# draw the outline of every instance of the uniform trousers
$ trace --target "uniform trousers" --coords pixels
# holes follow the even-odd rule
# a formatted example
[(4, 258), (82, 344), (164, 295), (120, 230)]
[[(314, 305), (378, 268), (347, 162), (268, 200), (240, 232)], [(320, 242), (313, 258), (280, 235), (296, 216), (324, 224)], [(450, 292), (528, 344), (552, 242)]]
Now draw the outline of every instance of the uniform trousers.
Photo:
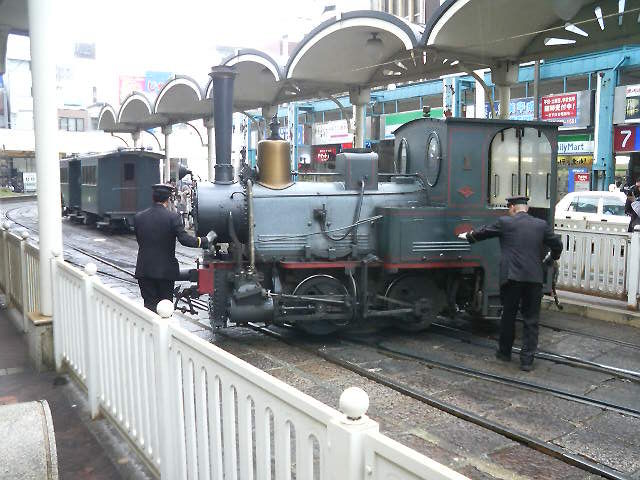
[(143, 298), (145, 308), (157, 313), (156, 309), (159, 302), (165, 299), (169, 300), (173, 302), (174, 280), (170, 280), (146, 278), (138, 278), (138, 282), (142, 298)]
[(519, 308), (523, 318), (523, 335), (520, 359), (521, 364), (526, 365), (532, 364), (538, 341), (538, 326), (542, 294), (542, 284), (531, 282), (523, 282), (510, 280), (501, 286), (500, 293), (503, 307), (500, 327), (499, 350), (503, 355), (510, 357), (515, 334), (515, 319)]

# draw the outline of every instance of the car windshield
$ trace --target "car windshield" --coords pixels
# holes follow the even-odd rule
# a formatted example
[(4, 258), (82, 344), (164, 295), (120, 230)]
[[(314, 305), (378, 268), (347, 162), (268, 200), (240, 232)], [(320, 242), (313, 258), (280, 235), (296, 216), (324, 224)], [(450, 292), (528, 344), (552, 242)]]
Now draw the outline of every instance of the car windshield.
[(599, 198), (594, 196), (578, 196), (570, 203), (569, 207), (569, 211), (584, 213), (597, 213)]
[(625, 208), (625, 203), (623, 200), (616, 198), (605, 198), (603, 201), (603, 214), (606, 215), (621, 215), (619, 216), (625, 215), (624, 206)]

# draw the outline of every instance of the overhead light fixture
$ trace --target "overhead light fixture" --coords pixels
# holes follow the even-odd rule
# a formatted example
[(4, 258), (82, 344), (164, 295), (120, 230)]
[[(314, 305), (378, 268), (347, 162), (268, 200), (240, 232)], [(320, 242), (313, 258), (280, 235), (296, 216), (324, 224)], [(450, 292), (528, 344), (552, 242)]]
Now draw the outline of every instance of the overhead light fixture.
[(456, 60), (452, 62), (451, 61), (450, 66), (454, 66), (460, 63), (460, 61), (458, 60)]
[(448, 58), (444, 58), (442, 63), (445, 64), (448, 62)]
[(365, 46), (365, 50), (369, 58), (375, 62), (378, 62), (381, 58), (383, 54), (383, 43), (382, 39), (378, 38), (378, 32), (371, 32), (371, 36), (366, 41)]
[(602, 12), (602, 10), (600, 6), (596, 6), (594, 10), (595, 15), (598, 21), (601, 30), (604, 30), (605, 27)]
[[(424, 51), (422, 56), (423, 64), (426, 64), (427, 60), (427, 55), (426, 51)], [(640, 20), (640, 15), (639, 18)]]
[(565, 30), (572, 33), (586, 37), (588, 37), (588, 33), (580, 28), (578, 27), (574, 24), (567, 22), (565, 25)]
[(625, 9), (626, 0), (618, 0), (618, 11), (619, 15), (618, 20), (619, 26), (622, 26), (623, 18), (623, 16)]
[(545, 38), (544, 42), (545, 46), (567, 45), (576, 43), (576, 40), (571, 39), (553, 38)]
[(396, 63), (395, 61), (395, 65), (404, 70), (408, 70), (408, 69), (401, 61), (397, 61)]

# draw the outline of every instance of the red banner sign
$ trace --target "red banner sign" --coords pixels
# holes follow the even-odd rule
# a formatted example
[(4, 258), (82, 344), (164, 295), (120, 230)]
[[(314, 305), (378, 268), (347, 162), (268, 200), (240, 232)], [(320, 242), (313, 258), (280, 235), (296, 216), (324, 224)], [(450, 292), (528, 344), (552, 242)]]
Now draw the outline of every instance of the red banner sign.
[(614, 152), (626, 152), (637, 151), (639, 146), (637, 143), (640, 143), (640, 137), (638, 134), (638, 126), (622, 125), (614, 127)]
[(576, 117), (577, 113), (577, 93), (570, 93), (572, 94), (553, 95), (542, 97), (542, 109), (541, 116), (542, 120), (563, 120), (563, 119)]

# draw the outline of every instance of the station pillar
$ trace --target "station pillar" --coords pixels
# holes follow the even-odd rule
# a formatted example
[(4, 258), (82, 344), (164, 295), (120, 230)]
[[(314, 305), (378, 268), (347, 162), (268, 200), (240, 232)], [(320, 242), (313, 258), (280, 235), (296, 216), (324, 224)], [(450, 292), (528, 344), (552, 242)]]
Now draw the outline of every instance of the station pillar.
[(615, 158), (613, 154), (613, 119), (614, 97), (618, 74), (617, 68), (600, 72), (597, 77), (595, 108), (595, 127), (594, 132), (595, 143), (592, 178), (592, 190), (608, 190), (608, 186), (615, 182)]
[(349, 91), (350, 101), (354, 107), (354, 118), (355, 126), (354, 147), (356, 148), (364, 148), (365, 133), (366, 127), (366, 105), (370, 102), (371, 96), (371, 92), (369, 88), (356, 88)]
[(164, 134), (165, 142), (165, 158), (163, 168), (163, 175), (162, 182), (165, 183), (169, 182), (171, 179), (170, 175), (171, 165), (171, 155), (172, 155), (170, 138), (172, 131), (172, 126), (166, 126), (162, 128), (162, 133)]
[(137, 149), (140, 145), (140, 132), (138, 131), (131, 133), (132, 138), (133, 142), (134, 149)]
[(213, 118), (209, 118), (204, 120), (204, 124), (206, 128), (207, 132), (207, 151), (208, 173), (208, 179), (211, 183), (215, 180), (215, 166), (216, 162), (215, 149), (215, 144), (214, 123)]
[(52, 0), (28, 0), (28, 21), (29, 25), (34, 121), (36, 169), (38, 183), (37, 188), (38, 221), (39, 227), (39, 259), (40, 313), (45, 316), (52, 316), (52, 291), (51, 262), (53, 252), (62, 252), (61, 210), (61, 199), (59, 158), (57, 145), (56, 58), (51, 49), (51, 39), (57, 35), (55, 22), (51, 20), (54, 16), (54, 5), (57, 3)]
[(510, 87), (518, 83), (519, 66), (517, 63), (509, 62), (502, 62), (491, 67), (492, 82), (496, 85), (499, 97), (499, 118), (505, 119), (509, 119)]
[[(476, 80), (475, 83), (475, 97), (474, 118), (486, 118), (486, 106), (485, 89), (486, 85), (483, 85), (480, 81)], [(481, 78), (484, 72), (480, 71), (474, 72)]]

